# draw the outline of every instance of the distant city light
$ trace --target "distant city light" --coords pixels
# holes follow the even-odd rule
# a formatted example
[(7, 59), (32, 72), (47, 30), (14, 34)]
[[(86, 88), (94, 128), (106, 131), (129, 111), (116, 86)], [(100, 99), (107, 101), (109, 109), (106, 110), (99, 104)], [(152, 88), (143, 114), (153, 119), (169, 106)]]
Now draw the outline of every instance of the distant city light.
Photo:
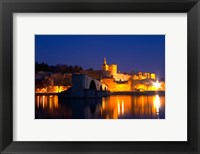
[(157, 81), (153, 83), (153, 85), (156, 89), (160, 88), (160, 83)]

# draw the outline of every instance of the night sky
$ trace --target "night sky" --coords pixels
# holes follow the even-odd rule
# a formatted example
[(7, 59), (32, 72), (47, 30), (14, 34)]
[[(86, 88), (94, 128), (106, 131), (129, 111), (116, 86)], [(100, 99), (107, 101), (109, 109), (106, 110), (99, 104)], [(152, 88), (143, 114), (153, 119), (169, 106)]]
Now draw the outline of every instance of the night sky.
[(102, 67), (104, 56), (107, 60), (107, 64), (117, 64), (119, 72), (125, 72), (129, 73), (133, 71), (151, 72), (156, 73), (158, 78), (165, 77), (165, 35), (35, 35), (35, 60), (39, 63), (43, 62), (52, 65), (61, 64), (74, 65), (78, 65), (83, 67), (83, 69), (87, 69), (92, 68), (96, 70), (101, 70), (101, 65)]

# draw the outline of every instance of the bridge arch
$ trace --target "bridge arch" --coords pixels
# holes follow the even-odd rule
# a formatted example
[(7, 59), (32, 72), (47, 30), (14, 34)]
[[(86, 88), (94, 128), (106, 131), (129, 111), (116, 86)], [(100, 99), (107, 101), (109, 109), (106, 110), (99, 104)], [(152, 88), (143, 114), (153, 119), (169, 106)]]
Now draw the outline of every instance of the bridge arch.
[(96, 85), (94, 81), (95, 80), (91, 80), (90, 84), (89, 89), (97, 90)]

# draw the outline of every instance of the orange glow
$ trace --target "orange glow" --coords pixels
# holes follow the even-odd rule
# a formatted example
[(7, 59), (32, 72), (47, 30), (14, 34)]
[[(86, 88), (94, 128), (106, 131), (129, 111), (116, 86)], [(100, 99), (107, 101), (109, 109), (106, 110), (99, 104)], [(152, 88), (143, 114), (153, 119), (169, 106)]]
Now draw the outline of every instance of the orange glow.
[(124, 101), (122, 99), (122, 116), (124, 113)]
[[(143, 118), (141, 119), (150, 118), (159, 118), (160, 109), (165, 109), (165, 96), (161, 96), (157, 95), (150, 96), (140, 95), (142, 96), (121, 95), (112, 95), (109, 97), (104, 97), (98, 101), (100, 103), (97, 103), (95, 109), (92, 103), (88, 103), (90, 104), (89, 106), (85, 108), (87, 116), (98, 117), (100, 116), (105, 119), (116, 119), (133, 116), (133, 119), (138, 119)], [(68, 115), (72, 114), (73, 110), (66, 108), (62, 108), (63, 103), (59, 104), (57, 95), (51, 95), (47, 94), (45, 95), (41, 95), (35, 96), (35, 105), (36, 109), (42, 110), (46, 113), (57, 116), (63, 113)]]
[(108, 90), (113, 91), (130, 91), (131, 89), (131, 83), (132, 82), (128, 81), (124, 83), (121, 83), (119, 84), (115, 82), (112, 78), (103, 78), (102, 81), (103, 84), (107, 85), (108, 89)]
[(42, 106), (44, 110), (45, 104), (45, 96), (43, 94), (42, 99)]
[(51, 110), (58, 108), (58, 96), (54, 95), (48, 95), (50, 96), (46, 95), (42, 95), (44, 96), (36, 96), (36, 104), (37, 108), (41, 108), (42, 106), (42, 109), (47, 109), (47, 108)]
[(104, 110), (105, 106), (105, 98), (103, 96), (102, 101), (102, 107)]
[(165, 83), (163, 82), (159, 83), (158, 81), (152, 83), (152, 81), (145, 81), (137, 82), (133, 80), (132, 81), (130, 80), (124, 83), (120, 83), (120, 84), (116, 82), (111, 78), (103, 78), (102, 81), (102, 83), (108, 86), (108, 90), (110, 90), (112, 92), (120, 92), (137, 91), (155, 91), (160, 90), (164, 91), (165, 89)]
[(37, 96), (37, 108), (39, 108), (39, 96)]
[(131, 97), (127, 96), (123, 96), (124, 95), (120, 96), (112, 96), (108, 98), (105, 99), (105, 105), (106, 106), (102, 107), (102, 112), (101, 110), (102, 115), (105, 115), (105, 117), (115, 119), (117, 119), (121, 116), (119, 115), (123, 115), (127, 113), (131, 112)]
[(49, 87), (41, 88), (37, 88), (35, 92), (38, 93), (59, 93), (65, 91), (71, 87), (69, 86), (47, 86)]
[(119, 100), (117, 104), (118, 110), (118, 115), (120, 115), (120, 105)]
[(159, 115), (159, 108), (164, 105), (165, 99), (163, 96), (156, 95), (154, 96), (141, 96), (133, 97), (133, 99), (131, 99), (131, 96), (125, 95), (120, 95), (116, 96), (110, 96), (109, 98), (105, 98), (104, 108), (103, 106), (101, 109), (101, 114), (106, 118), (113, 119), (117, 119), (121, 117), (119, 116), (126, 115), (130, 115), (133, 113), (136, 115), (134, 116), (139, 118), (142, 117), (147, 117), (151, 116), (154, 117), (158, 117)]
[(49, 108), (52, 109), (52, 99), (53, 99), (51, 94), (49, 97)]
[(58, 97), (56, 96), (54, 96), (54, 108), (58, 108)]

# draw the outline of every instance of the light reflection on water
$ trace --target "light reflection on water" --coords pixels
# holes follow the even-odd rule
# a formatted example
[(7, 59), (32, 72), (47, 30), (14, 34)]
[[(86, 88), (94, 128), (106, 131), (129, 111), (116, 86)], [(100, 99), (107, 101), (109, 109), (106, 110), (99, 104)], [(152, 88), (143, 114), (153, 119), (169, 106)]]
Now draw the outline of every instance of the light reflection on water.
[(165, 119), (165, 96), (154, 95), (152, 96), (141, 96), (119, 95), (111, 95), (113, 96), (97, 99), (67, 99), (59, 100), (57, 95), (44, 95), (40, 96), (38, 95), (35, 99), (35, 118), (38, 119)]

